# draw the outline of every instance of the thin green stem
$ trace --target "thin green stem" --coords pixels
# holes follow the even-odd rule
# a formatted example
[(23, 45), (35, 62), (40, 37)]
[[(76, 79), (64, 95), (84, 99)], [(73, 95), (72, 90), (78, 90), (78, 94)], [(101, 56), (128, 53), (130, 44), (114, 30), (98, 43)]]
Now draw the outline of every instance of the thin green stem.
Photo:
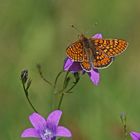
[(54, 88), (55, 90), (56, 86), (58, 80), (60, 76), (64, 71), (62, 69), (57, 75), (54, 82)]
[(29, 98), (28, 93), (28, 92), (25, 87), (25, 84), (22, 82), (23, 87), (25, 94), (26, 97), (28, 102), (32, 108), (37, 114), (38, 112), (33, 105)]
[(123, 115), (122, 113), (120, 117), (123, 125), (124, 136), (124, 140), (127, 140), (128, 135), (126, 121), (126, 114), (123, 113)]
[(66, 83), (69, 72), (70, 71), (68, 71), (65, 76), (63, 84), (63, 89), (61, 90), (62, 92), (60, 93), (62, 93), (59, 101), (57, 109), (60, 109), (61, 107), (62, 102), (64, 98), (64, 94), (65, 96), (64, 91), (66, 87)]
[(59, 102), (57, 109), (60, 109), (61, 107), (62, 102), (65, 94), (62, 92)]
[(65, 92), (68, 93), (72, 93), (72, 89), (78, 84), (79, 80), (80, 80), (78, 72), (77, 75), (75, 72), (74, 77), (75, 77), (75, 81), (74, 81), (72, 86)]
[(127, 132), (127, 128), (125, 124), (124, 126), (124, 130), (125, 140), (127, 140), (128, 133)]
[(77, 85), (78, 81), (77, 82), (73, 82), (75, 83), (66, 91), (66, 93), (70, 93), (73, 88)]
[(35, 108), (31, 102), (29, 98), (29, 96), (26, 96), (27, 99), (30, 105), (35, 112), (38, 113), (38, 112)]
[(39, 64), (37, 65), (38, 71), (39, 73), (41, 78), (48, 84), (51, 86), (53, 86), (53, 84), (45, 78), (42, 72), (41, 67)]
[(67, 71), (64, 79), (63, 86), (63, 90), (65, 90), (67, 86), (67, 80), (69, 72), (70, 71)]

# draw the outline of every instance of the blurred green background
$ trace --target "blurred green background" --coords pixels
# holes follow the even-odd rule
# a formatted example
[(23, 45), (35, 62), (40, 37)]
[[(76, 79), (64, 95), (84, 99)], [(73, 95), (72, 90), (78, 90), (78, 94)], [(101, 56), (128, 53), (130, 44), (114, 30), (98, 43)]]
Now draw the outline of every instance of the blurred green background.
[(20, 79), (20, 72), (25, 68), (29, 70), (33, 81), (30, 90), (30, 95), (33, 103), (41, 114), (45, 117), (51, 110), (51, 97), (52, 89), (40, 78), (35, 64), (39, 63), (42, 65), (45, 77), (51, 80), (53, 80), (62, 67), (65, 56), (65, 50), (70, 43), (78, 39), (78, 32), (72, 29), (70, 25), (73, 24), (82, 32), (89, 37), (96, 33), (102, 33), (104, 38), (123, 38), (129, 42), (129, 47), (122, 55), (118, 56), (110, 67), (101, 71), (101, 81), (99, 86), (94, 86), (87, 75), (84, 75), (75, 89), (73, 94), (65, 96), (62, 107), (63, 115), (61, 123), (71, 129), (73, 136), (72, 140), (104, 140), (123, 140), (123, 129), (120, 119), (120, 113), (124, 111), (127, 115), (127, 125), (129, 131), (134, 130), (140, 132), (140, 73), (140, 43), (139, 39), (140, 33), (140, 0), (76, 0), (20, 0), (0, 0), (0, 68), (0, 136), (0, 140), (21, 140), (20, 135), (23, 130), (31, 126), (28, 120), (28, 116), (33, 112), (25, 98)]

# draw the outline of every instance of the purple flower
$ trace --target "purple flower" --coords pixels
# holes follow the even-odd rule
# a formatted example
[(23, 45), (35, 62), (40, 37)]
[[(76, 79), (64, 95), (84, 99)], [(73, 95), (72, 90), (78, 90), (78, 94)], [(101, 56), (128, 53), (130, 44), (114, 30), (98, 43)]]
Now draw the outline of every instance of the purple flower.
[(140, 133), (136, 132), (130, 132), (130, 137), (131, 135), (132, 140), (140, 140)]
[[(80, 62), (75, 62), (69, 58), (67, 57), (64, 63), (64, 70), (66, 71), (70, 71), (74, 73), (75, 72), (83, 71), (84, 74), (86, 72), (89, 76), (93, 84), (98, 85), (100, 80), (100, 75), (98, 69), (94, 69), (94, 68), (88, 72), (83, 69), (80, 64)], [(102, 38), (102, 35), (100, 34), (95, 34), (95, 35), (91, 37), (93, 38), (97, 38), (98, 39)]]
[(54, 110), (56, 111), (51, 112), (48, 117), (47, 119), (43, 118), (42, 116), (37, 113), (34, 113), (29, 116), (29, 119), (32, 124), (34, 128), (30, 128), (26, 129), (22, 132), (21, 137), (28, 137), (37, 138), (41, 140), (55, 140), (57, 136), (58, 137), (71, 137), (72, 135), (70, 131), (66, 128), (62, 126), (58, 126), (58, 124), (62, 114), (62, 111), (58, 110)]

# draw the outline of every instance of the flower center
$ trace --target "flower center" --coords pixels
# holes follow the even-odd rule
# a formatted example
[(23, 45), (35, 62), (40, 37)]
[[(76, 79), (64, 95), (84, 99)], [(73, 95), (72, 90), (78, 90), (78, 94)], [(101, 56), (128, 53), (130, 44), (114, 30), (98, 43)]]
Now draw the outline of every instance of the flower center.
[(42, 140), (47, 140), (54, 137), (53, 134), (54, 133), (50, 130), (49, 129), (45, 129), (43, 133), (42, 135), (41, 133), (41, 136)]

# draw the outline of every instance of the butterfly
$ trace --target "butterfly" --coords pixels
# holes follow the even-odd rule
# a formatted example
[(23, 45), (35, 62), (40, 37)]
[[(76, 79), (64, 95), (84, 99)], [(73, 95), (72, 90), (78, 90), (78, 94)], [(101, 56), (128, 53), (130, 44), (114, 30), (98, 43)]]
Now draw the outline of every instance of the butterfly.
[(81, 67), (87, 72), (93, 69), (93, 68), (98, 69), (102, 69), (107, 67), (113, 62), (114, 58), (115, 57), (120, 54), (124, 51), (125, 51), (128, 45), (128, 44), (125, 40), (121, 39), (105, 39), (89, 38), (86, 37), (82, 34), (81, 33), (79, 40), (69, 45), (67, 49), (66, 50), (66, 54), (69, 58), (75, 62), (80, 62)]

